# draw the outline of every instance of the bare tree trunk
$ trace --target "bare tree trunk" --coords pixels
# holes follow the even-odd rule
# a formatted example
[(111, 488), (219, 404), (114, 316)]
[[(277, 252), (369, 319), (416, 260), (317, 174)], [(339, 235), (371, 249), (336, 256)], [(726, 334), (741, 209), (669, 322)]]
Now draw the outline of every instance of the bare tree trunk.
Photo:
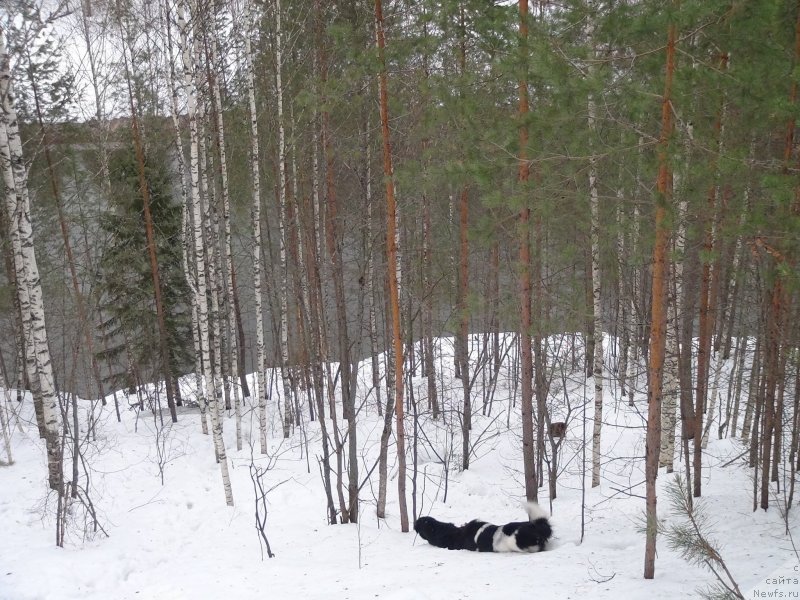
[[(628, 371), (626, 377), (629, 388), (637, 383), (638, 366), (640, 349), (639, 344), (639, 331), (642, 312), (638, 311), (637, 300), (640, 295), (640, 278), (636, 268), (632, 268), (630, 276), (631, 284), (628, 303), (628, 322), (626, 326), (627, 335), (630, 336), (630, 346), (627, 363)], [(638, 153), (632, 222), (631, 243), (630, 255), (636, 256), (639, 242), (639, 190), (643, 189), (642, 172), (642, 158), (644, 151), (644, 138), (640, 136), (638, 144)], [(634, 395), (632, 390), (629, 394), (629, 406), (634, 406)]]
[(221, 345), (220, 308), (221, 284), (219, 274), (219, 228), (216, 195), (216, 185), (213, 179), (214, 157), (208, 151), (209, 140), (206, 132), (210, 129), (208, 99), (204, 97), (204, 101), (199, 108), (200, 119), (199, 132), (199, 166), (201, 189), (201, 198), (205, 199), (203, 210), (205, 265), (209, 304), (208, 316), (209, 326), (209, 343), (211, 362), (211, 372), (213, 379), (215, 396), (210, 407), (212, 411), (212, 436), (213, 434), (213, 410), (223, 398), (223, 366)]
[(399, 305), (401, 278), (398, 257), (399, 234), (397, 205), (395, 199), (391, 146), (389, 128), (388, 97), (388, 81), (385, 56), (385, 41), (383, 17), (382, 0), (375, 0), (376, 33), (380, 71), (379, 82), (381, 122), (383, 145), (384, 171), (387, 201), (387, 263), (392, 322), (393, 341), (395, 356), (395, 392), (396, 430), (398, 465), (398, 489), (401, 526), (401, 531), (408, 532), (409, 528), (406, 494), (406, 469), (403, 392), (403, 344)]
[[(33, 94), (38, 124), (41, 132), (44, 155), (57, 212), (65, 253), (65, 257), (69, 270), (79, 321), (79, 328), (83, 330), (83, 334), (94, 380), (97, 387), (97, 396), (104, 406), (106, 403), (104, 386), (94, 348), (93, 337), (85, 304), (85, 300), (78, 277), (64, 208), (50, 151), (50, 141), (45, 127), (36, 78), (32, 72), (29, 78)], [(30, 52), (30, 48), (26, 48), (25, 52)]]
[(729, 437), (736, 437), (738, 423), (744, 367), (747, 351), (749, 341), (747, 337), (741, 337), (737, 341), (734, 357), (735, 369), (735, 379), (732, 373), (732, 380), (729, 384), (728, 400), (733, 402), (733, 406), (732, 411), (729, 411), (729, 421), (726, 421)]
[[(381, 435), (379, 449), (379, 488), (376, 514), (378, 518), (385, 518), (385, 510), (387, 495), (388, 463), (388, 444), (392, 429), (392, 418), (394, 414), (396, 395), (394, 369), (388, 366), (395, 364), (394, 344), (389, 344), (386, 354), (387, 358), (386, 385), (387, 395), (385, 411), (383, 416), (384, 424)], [(385, 312), (391, 314), (390, 293), (384, 295)], [(385, 323), (385, 334), (387, 338), (391, 335), (391, 322), (387, 319)], [(384, 287), (388, 288), (388, 272), (385, 279)]]
[[(761, 471), (761, 484), (760, 507), (766, 511), (769, 506), (769, 501), (773, 435), (778, 433), (776, 423), (781, 417), (780, 413), (776, 414), (776, 393), (781, 371), (781, 333), (783, 325), (783, 309), (785, 302), (782, 277), (776, 270), (769, 296), (769, 303), (767, 310), (765, 361), (764, 419), (762, 436), (760, 441), (762, 462)], [(774, 460), (779, 460), (781, 456), (775, 455)]]
[(750, 376), (748, 382), (748, 390), (743, 423), (741, 434), (741, 439), (746, 439), (750, 437), (754, 410), (758, 389), (758, 382), (761, 376), (763, 345), (761, 336), (756, 336), (756, 343), (753, 358), (751, 363)]
[(3, 443), (6, 452), (7, 460), (7, 464), (10, 465), (14, 463), (10, 440), (10, 423), (6, 416), (7, 405), (10, 401), (10, 395), (7, 381), (0, 371), (0, 388), (4, 389), (0, 398), (0, 430), (2, 431)]
[[(708, 258), (703, 261), (700, 295), (699, 337), (697, 357), (697, 378), (693, 450), (693, 497), (700, 497), (702, 492), (702, 445), (703, 417), (706, 407), (711, 357), (711, 337), (713, 330), (713, 322), (714, 308), (711, 293), (713, 282), (712, 266)], [(710, 256), (714, 245), (711, 221), (713, 217), (709, 215), (706, 219), (706, 228), (704, 246), (704, 251), (706, 258)], [(712, 215), (716, 196), (715, 188), (712, 187), (708, 198), (709, 211)]]
[(462, 436), (462, 469), (469, 469), (470, 457), (470, 433), (472, 426), (472, 413), (470, 387), (469, 350), (468, 342), (469, 330), (469, 316), (467, 304), (467, 299), (469, 287), (468, 275), (469, 271), (468, 249), (468, 188), (464, 186), (461, 192), (459, 204), (459, 261), (457, 311), (459, 315), (459, 328), (456, 346), (456, 353), (460, 371), (463, 395)]
[[(521, 304), (520, 334), (519, 338), (521, 367), (521, 401), (523, 457), (526, 498), (531, 501), (538, 501), (538, 481), (536, 469), (536, 456), (533, 431), (533, 366), (531, 330), (531, 283), (530, 207), (528, 197), (529, 165), (527, 159), (528, 129), (526, 121), (528, 110), (528, 87), (526, 75), (518, 83), (519, 99), (519, 154), (518, 181), (524, 197), (519, 217), (519, 228), (521, 237), (519, 255), (521, 270), (519, 283)], [(528, 23), (528, 0), (519, 0), (519, 21), (520, 55), (525, 58), (527, 51)]]
[(225, 289), (227, 301), (227, 328), (226, 336), (230, 369), (225, 381), (227, 387), (232, 382), (233, 388), (237, 451), (242, 449), (241, 409), (239, 389), (235, 382), (239, 371), (239, 354), (237, 342), (237, 317), (238, 307), (235, 301), (236, 291), (234, 285), (234, 276), (231, 239), (230, 197), (222, 101), (219, 80), (217, 74), (220, 70), (217, 57), (218, 53), (216, 36), (213, 34), (208, 36), (211, 52), (209, 70), (216, 129), (216, 143), (219, 157), (222, 199), (222, 248), (224, 267), (221, 272), (225, 277)]
[(281, 371), (283, 398), (283, 438), (289, 438), (292, 422), (292, 395), (289, 368), (289, 339), (288, 306), (289, 280), (287, 257), (288, 232), (287, 199), (286, 189), (287, 185), (285, 166), (286, 162), (285, 131), (283, 120), (283, 94), (282, 71), (283, 49), (281, 19), (281, 0), (275, 0), (274, 15), (276, 31), (275, 52), (275, 73), (278, 131), (278, 152), (277, 161), (279, 208), (279, 241), (281, 274), (280, 279), (280, 337)]
[(439, 418), (440, 412), (436, 379), (435, 356), (433, 333), (433, 288), (431, 284), (431, 223), (430, 200), (427, 194), (423, 192), (423, 223), (422, 248), (423, 292), (424, 296), (422, 320), (424, 353), (424, 374), (427, 380), (428, 404), (432, 412), (432, 416), (435, 420)]
[(669, 141), (673, 130), (671, 98), (672, 82), (675, 65), (676, 26), (669, 23), (666, 62), (665, 87), (662, 102), (662, 120), (659, 144), (659, 167), (655, 219), (656, 238), (653, 253), (653, 269), (650, 346), (649, 355), (648, 410), (646, 444), (646, 539), (644, 570), (644, 579), (653, 579), (655, 570), (657, 523), (656, 481), (658, 473), (661, 427), (661, 404), (663, 368), (664, 364), (666, 316), (665, 303), (667, 295), (668, 261), (667, 253), (670, 234), (666, 215), (671, 203), (672, 177), (669, 162)]
[(26, 346), (27, 369), (33, 392), (40, 432), (45, 441), (48, 461), (48, 478), (51, 489), (59, 491), (62, 485), (62, 451), (59, 401), (55, 385), (46, 327), (41, 281), (34, 248), (27, 180), (27, 169), (24, 162), (15, 106), (10, 91), (10, 59), (5, 41), (4, 31), (0, 30), (0, 167), (5, 187), (5, 201), (14, 257), (14, 264)]
[[(200, 345), (204, 375), (206, 397), (210, 399), (209, 404), (215, 453), (220, 465), (226, 502), (229, 506), (233, 506), (233, 498), (219, 412), (218, 399), (211, 361), (209, 338), (209, 315), (206, 279), (206, 268), (203, 241), (203, 213), (200, 192), (199, 143), (195, 65), (189, 45), (189, 24), (186, 19), (183, 5), (179, 3), (178, 14), (178, 23), (181, 30), (182, 44), (182, 58), (185, 85), (187, 89), (190, 132), (190, 158), (191, 192), (193, 219), (194, 257), (196, 272), (196, 290), (195, 301), (197, 305)], [(193, 16), (197, 16), (194, 0), (190, 0), (189, 8)]]
[(123, 56), (125, 68), (129, 105), (131, 112), (131, 125), (133, 142), (136, 158), (139, 189), (142, 198), (148, 256), (153, 283), (159, 335), (159, 341), (160, 359), (159, 370), (164, 376), (168, 405), (172, 421), (177, 423), (177, 416), (174, 395), (175, 384), (173, 377), (169, 347), (169, 336), (167, 328), (161, 281), (150, 204), (150, 193), (145, 168), (145, 162), (144, 149), (140, 133), (131, 80), (131, 74), (129, 68), (127, 43), (123, 42)]
[[(251, 218), (253, 234), (252, 250), (256, 340), (256, 363), (255, 367), (257, 384), (259, 436), (261, 455), (268, 452), (266, 434), (266, 402), (268, 394), (266, 383), (266, 357), (263, 316), (261, 214), (261, 203), (259, 157), (259, 141), (252, 44), (253, 29), (246, 29), (244, 36), (244, 46), (250, 127), (250, 170), (252, 190)], [(252, 28), (256, 22), (255, 3), (251, 0), (247, 5), (245, 21)]]
[[(662, 405), (661, 442), (659, 464), (666, 468), (667, 473), (674, 472), (675, 433), (677, 418), (678, 403), (680, 396), (680, 351), (678, 326), (683, 294), (683, 257), (685, 245), (685, 217), (687, 209), (687, 191), (676, 174), (675, 183), (680, 198), (674, 225), (673, 247), (672, 276), (668, 286), (665, 310), (667, 311), (665, 352), (663, 382)], [(683, 167), (687, 181), (689, 174), (691, 143), (693, 136), (692, 125), (688, 124), (686, 128), (684, 142), (685, 159)]]
[[(8, 380), (6, 384), (17, 388), (16, 395), (17, 402), (21, 402), (26, 384), (26, 368), (27, 360), (25, 355), (26, 345), (19, 293), (12, 293), (13, 314), (12, 324), (14, 346), (16, 350), (14, 354), (14, 369), (15, 381)], [(0, 227), (5, 234), (0, 239), (0, 247), (2, 247), (3, 259), (7, 279), (13, 290), (18, 290), (15, 266), (10, 236), (5, 233), (10, 231), (9, 217), (4, 209), (0, 209)], [(40, 414), (37, 410), (37, 423), (43, 423), (39, 420)], [(40, 434), (44, 431), (40, 429)]]
[[(603, 372), (604, 364), (601, 290), (600, 261), (600, 246), (599, 197), (597, 182), (597, 160), (592, 152), (589, 162), (589, 187), (591, 222), (591, 269), (592, 307), (594, 338), (594, 346), (592, 371), (594, 386), (594, 408), (592, 480), (592, 487), (600, 486), (601, 442), (602, 421), (603, 413)], [(593, 140), (596, 135), (596, 106), (594, 98), (590, 93), (588, 100), (587, 107), (589, 133)], [(589, 39), (593, 34), (593, 28), (590, 26)]]
[[(322, 472), (323, 484), (326, 495), (328, 519), (329, 524), (336, 524), (336, 512), (332, 491), (330, 457), (330, 439), (325, 411), (325, 395), (322, 368), (315, 365), (312, 369), (317, 412), (322, 441), (322, 457), (320, 461), (320, 468)], [(324, 317), (321, 304), (320, 285), (320, 261), (316, 239), (316, 228), (312, 222), (310, 229), (310, 235), (306, 237), (307, 251), (310, 257), (310, 282), (312, 289), (309, 299), (310, 303), (310, 333), (314, 343), (314, 353), (317, 360), (322, 355), (323, 341), (323, 326), (320, 322)], [(316, 144), (313, 152), (316, 153)], [(335, 412), (330, 415), (335, 417)]]
[[(350, 341), (342, 259), (338, 205), (335, 183), (335, 171), (332, 134), (326, 96), (323, 91), (322, 102), (324, 108), (322, 112), (322, 149), (326, 171), (325, 238), (334, 290), (336, 313), (338, 351), (343, 418), (347, 420), (348, 468), (348, 498), (345, 522), (358, 522), (358, 453), (355, 398), (356, 384), (354, 368), (351, 358)], [(322, 40), (319, 55), (322, 86), (326, 87), (328, 68), (327, 54)]]
[[(630, 352), (629, 306), (627, 289), (626, 285), (628, 276), (626, 246), (624, 199), (623, 187), (620, 185), (617, 190), (617, 197), (616, 218), (618, 231), (616, 243), (617, 257), (616, 263), (617, 269), (617, 297), (619, 317), (618, 334), (620, 346), (619, 357), (617, 364), (617, 377), (619, 381), (621, 397), (632, 394), (634, 390), (628, 390), (628, 364)], [(619, 176), (622, 177), (622, 169)]]

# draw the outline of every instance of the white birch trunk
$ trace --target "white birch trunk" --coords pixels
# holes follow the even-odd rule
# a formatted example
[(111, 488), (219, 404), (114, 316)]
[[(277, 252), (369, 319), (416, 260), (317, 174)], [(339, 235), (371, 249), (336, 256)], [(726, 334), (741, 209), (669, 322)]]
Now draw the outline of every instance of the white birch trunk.
[[(191, 232), (189, 220), (189, 192), (186, 177), (186, 167), (179, 119), (178, 88), (175, 69), (175, 58), (172, 35), (170, 3), (164, 0), (164, 25), (167, 35), (167, 44), (169, 65), (168, 74), (168, 80), (170, 92), (170, 114), (174, 133), (181, 194), (182, 216), (181, 241), (184, 275), (188, 283), (193, 299), (196, 294), (196, 288), (189, 261), (190, 252), (189, 239)], [(197, 308), (196, 303), (192, 302), (191, 310), (192, 336), (195, 353), (195, 381), (201, 413), (201, 424), (203, 434), (208, 435), (205, 400), (202, 396), (201, 357), (197, 325)]]
[[(193, 199), (195, 194), (194, 180), (190, 171), (192, 190), (190, 197), (185, 178), (181, 176), (182, 191), (185, 195), (182, 215), (183, 219), (182, 236), (184, 273), (192, 295), (191, 317), (193, 340), (195, 355), (195, 378), (196, 396), (201, 415), (201, 428), (204, 435), (209, 435), (207, 419), (208, 402), (203, 385), (203, 354), (200, 334), (199, 319), (199, 296), (195, 274), (191, 266), (196, 266), (194, 251), (194, 227), (193, 220), (194, 210)], [(188, 25), (183, 14), (183, 7), (179, 4), (177, 8), (178, 25), (180, 30), (180, 48), (183, 61), (184, 82), (187, 76), (186, 72), (187, 66), (186, 62), (189, 42), (186, 29)], [(178, 127), (176, 131), (176, 140), (179, 144), (179, 164), (183, 162), (183, 150), (177, 118), (178, 104), (178, 80), (174, 77), (173, 94), (174, 127)], [(168, 16), (168, 34), (171, 39), (169, 26), (171, 20)], [(184, 165), (182, 172), (186, 170)], [(172, 52), (170, 47), (170, 57)]]
[(288, 307), (289, 279), (287, 255), (288, 233), (285, 162), (285, 130), (283, 120), (282, 50), (281, 7), (280, 0), (275, 0), (276, 40), (275, 44), (277, 113), (278, 123), (278, 160), (280, 212), (279, 217), (279, 236), (281, 271), (280, 309), (281, 313), (280, 347), (281, 351), (281, 374), (282, 380), (284, 412), (283, 419), (283, 432), (284, 438), (288, 438), (291, 432), (292, 416), (292, 395), (289, 377), (288, 318)]
[(190, 256), (193, 256), (193, 249), (191, 243), (193, 227), (190, 220), (190, 208), (188, 204), (189, 198), (183, 207), (182, 212), (183, 225), (182, 230), (183, 264), (184, 273), (192, 295), (191, 316), (193, 342), (195, 353), (195, 382), (197, 398), (201, 416), (201, 428), (204, 435), (209, 435), (207, 419), (207, 401), (203, 390), (202, 363), (202, 353), (200, 340), (197, 295), (197, 287), (193, 271), (190, 266)]
[(52, 489), (59, 489), (61, 481), (61, 463), (60, 418), (59, 403), (56, 391), (47, 335), (41, 283), (35, 253), (27, 183), (27, 170), (23, 159), (22, 146), (11, 88), (10, 58), (5, 43), (4, 31), (0, 30), (0, 166), (5, 186), (5, 198), (13, 250), (18, 292), (22, 308), (28, 359), (28, 371), (39, 384), (33, 388), (39, 397), (33, 400), (41, 406), (42, 425), (48, 458), (49, 484)]
[[(206, 137), (203, 133), (200, 137), (200, 154), (201, 198), (205, 198), (204, 210), (205, 236), (204, 250), (207, 269), (207, 285), (210, 293), (209, 320), (210, 344), (215, 400), (219, 415), (224, 409), (218, 405), (222, 401), (224, 388), (223, 373), (223, 365), (222, 338), (220, 312), (220, 301), (222, 294), (220, 267), (219, 224), (215, 188), (213, 182), (209, 185), (209, 174), (214, 172), (213, 154), (209, 154)], [(199, 116), (204, 126), (201, 131), (205, 131), (207, 113), (203, 104)], [(224, 424), (220, 418), (220, 428)]]
[[(209, 405), (211, 416), (214, 447), (220, 465), (226, 502), (229, 506), (233, 506), (233, 497), (219, 415), (219, 410), (212, 369), (209, 342), (209, 321), (205, 267), (205, 258), (203, 250), (203, 213), (200, 192), (198, 116), (197, 111), (197, 96), (195, 80), (195, 67), (189, 47), (189, 25), (185, 18), (183, 5), (179, 3), (178, 16), (183, 42), (182, 55), (185, 84), (187, 90), (190, 131), (190, 158), (191, 190), (194, 236), (194, 253), (197, 281), (195, 300), (197, 304), (198, 324), (206, 393), (210, 401)], [(190, 0), (191, 15), (196, 16), (194, 0)]]
[[(680, 197), (674, 230), (674, 260), (671, 265), (673, 272), (667, 303), (667, 316), (665, 338), (665, 351), (662, 400), (661, 444), (659, 458), (659, 465), (665, 467), (668, 474), (674, 471), (674, 462), (677, 415), (680, 393), (679, 358), (680, 350), (678, 328), (683, 296), (683, 259), (686, 235), (686, 228), (687, 196), (681, 176), (677, 172), (674, 176), (674, 185)], [(693, 132), (691, 124), (686, 126), (684, 148), (686, 159), (684, 170), (687, 180), (690, 167), (690, 155)]]
[[(595, 338), (593, 364), (594, 396), (593, 456), (592, 467), (592, 488), (600, 485), (601, 441), (603, 406), (603, 366), (604, 368), (601, 290), (599, 239), (599, 197), (597, 185), (597, 160), (592, 153), (589, 163), (589, 190), (591, 210), (591, 261), (594, 334)], [(590, 134), (593, 138), (596, 131), (596, 106), (593, 96), (590, 95), (587, 103), (588, 123)]]
[[(225, 266), (223, 270), (225, 277), (226, 295), (228, 300), (227, 323), (228, 354), (230, 367), (229, 380), (226, 380), (226, 385), (232, 384), (233, 389), (237, 450), (242, 450), (241, 415), (240, 397), (237, 379), (239, 370), (238, 359), (238, 348), (236, 332), (236, 317), (234, 301), (235, 292), (233, 278), (233, 265), (231, 239), (230, 200), (223, 114), (221, 95), (218, 76), (213, 76), (213, 95), (215, 106), (218, 150), (220, 159), (220, 168), (222, 199), (222, 218), (223, 224), (222, 237)], [(216, 35), (210, 36), (212, 66), (218, 74), (222, 69), (218, 67), (218, 49)]]
[(250, 120), (250, 165), (252, 184), (252, 202), (251, 215), (253, 234), (253, 270), (256, 328), (256, 346), (257, 360), (256, 369), (260, 450), (261, 454), (267, 454), (266, 421), (266, 408), (267, 392), (265, 372), (266, 368), (266, 358), (263, 315), (262, 270), (261, 213), (258, 129), (253, 59), (251, 38), (252, 32), (251, 28), (255, 22), (254, 0), (250, 0), (247, 4), (245, 33), (244, 37), (249, 114)]
[(0, 397), (0, 428), (2, 432), (4, 446), (6, 450), (7, 460), (7, 464), (10, 465), (14, 463), (13, 459), (10, 438), (10, 421), (6, 415), (7, 406), (10, 401), (10, 393), (8, 388), (8, 384), (5, 380), (1, 371), (0, 373), (0, 388), (2, 388), (2, 397)]
[[(639, 280), (639, 274), (635, 267), (631, 273), (631, 283), (632, 289), (629, 296), (628, 321), (626, 327), (631, 339), (628, 360), (628, 373), (626, 378), (632, 391), (629, 396), (629, 405), (634, 406), (634, 395), (633, 391), (636, 387), (636, 382), (638, 367), (640, 337), (639, 332), (639, 315), (637, 309), (637, 301), (640, 293)], [(639, 221), (640, 212), (638, 198), (638, 190), (643, 189), (642, 173), (643, 169), (642, 162), (644, 153), (645, 141), (641, 135), (638, 142), (638, 157), (636, 173), (636, 184), (635, 188), (631, 238), (631, 247), (630, 254), (635, 257), (638, 251)]]

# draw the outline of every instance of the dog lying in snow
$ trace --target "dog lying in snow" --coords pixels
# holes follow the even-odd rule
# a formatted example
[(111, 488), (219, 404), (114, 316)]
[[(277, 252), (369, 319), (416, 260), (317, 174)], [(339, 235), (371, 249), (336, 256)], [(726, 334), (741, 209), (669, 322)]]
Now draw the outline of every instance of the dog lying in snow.
[(536, 502), (527, 502), (525, 508), (529, 518), (529, 522), (513, 522), (500, 526), (477, 520), (473, 520), (460, 527), (453, 524), (439, 521), (432, 517), (426, 516), (418, 518), (414, 525), (415, 531), (433, 546), (455, 550), (469, 550), (483, 552), (537, 552), (543, 550), (552, 533), (547, 514)]

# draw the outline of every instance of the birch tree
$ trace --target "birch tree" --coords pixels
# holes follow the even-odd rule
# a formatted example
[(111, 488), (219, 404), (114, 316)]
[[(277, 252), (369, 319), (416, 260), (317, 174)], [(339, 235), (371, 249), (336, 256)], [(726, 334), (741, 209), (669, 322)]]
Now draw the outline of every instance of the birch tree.
[(286, 154), (283, 99), (284, 93), (282, 75), (283, 50), (280, 0), (275, 0), (274, 6), (275, 32), (275, 83), (277, 110), (278, 142), (277, 170), (278, 174), (279, 214), (279, 246), (281, 275), (280, 304), (280, 335), (281, 373), (283, 396), (283, 438), (289, 438), (292, 420), (292, 394), (289, 371), (289, 333), (288, 312), (289, 270), (287, 256), (287, 247), (289, 240), (288, 205), (287, 207)]
[[(181, 32), (184, 85), (186, 90), (190, 137), (190, 172), (194, 257), (196, 280), (194, 284), (201, 354), (205, 388), (204, 392), (209, 404), (215, 453), (220, 465), (226, 502), (229, 506), (233, 506), (233, 499), (218, 403), (218, 397), (211, 359), (209, 333), (209, 310), (207, 294), (206, 269), (206, 260), (204, 250), (204, 227), (202, 203), (200, 192), (200, 138), (198, 130), (198, 115), (195, 64), (190, 43), (190, 24), (186, 17), (184, 4), (178, 5), (178, 22)], [(197, 9), (194, 0), (190, 0), (189, 7), (191, 16), (197, 18)]]
[(10, 394), (8, 390), (8, 384), (0, 371), (0, 387), (3, 391), (0, 397), (0, 430), (2, 431), (3, 443), (6, 452), (7, 460), (7, 465), (13, 464), (13, 458), (10, 437), (10, 419), (7, 418), (7, 405), (10, 399)]
[(236, 291), (234, 283), (234, 271), (231, 240), (231, 211), (230, 189), (228, 179), (228, 170), (222, 102), (218, 73), (222, 72), (222, 66), (219, 66), (217, 36), (213, 34), (209, 36), (211, 55), (209, 68), (212, 74), (211, 79), (212, 95), (216, 124), (216, 141), (220, 164), (221, 189), (222, 193), (222, 251), (224, 263), (225, 288), (227, 300), (227, 335), (230, 372), (226, 380), (226, 386), (233, 381), (234, 406), (237, 450), (241, 450), (242, 444), (241, 410), (239, 388), (235, 381), (239, 371), (238, 359), (239, 355), (237, 341), (237, 312)]
[(253, 53), (252, 48), (252, 36), (257, 14), (253, 0), (248, 0), (244, 14), (243, 30), (244, 42), (244, 53), (250, 127), (250, 169), (252, 196), (251, 205), (253, 276), (255, 311), (256, 347), (256, 369), (260, 450), (261, 454), (267, 454), (266, 421), (266, 403), (267, 399), (266, 372), (266, 356), (263, 319), (261, 206), (261, 192), (259, 162), (259, 142)]
[(675, 187), (680, 196), (675, 217), (674, 233), (672, 242), (674, 259), (671, 263), (672, 272), (666, 301), (667, 321), (666, 319), (664, 373), (663, 378), (662, 433), (658, 464), (666, 468), (667, 474), (674, 471), (675, 437), (675, 429), (677, 421), (677, 412), (680, 389), (678, 325), (683, 297), (683, 258), (685, 242), (685, 217), (687, 210), (687, 187), (685, 183), (688, 179), (691, 144), (693, 137), (693, 129), (691, 124), (687, 124), (685, 129), (683, 177), (681, 181), (675, 174)]
[(48, 479), (51, 490), (60, 490), (62, 483), (62, 456), (60, 408), (56, 389), (47, 333), (41, 282), (34, 246), (27, 175), (12, 88), (11, 62), (6, 41), (6, 33), (0, 25), (0, 167), (3, 177), (6, 209), (13, 254), (17, 290), (22, 316), (23, 330), (26, 348), (26, 368), (32, 389), (40, 435), (45, 441), (48, 466)]
[[(592, 309), (594, 340), (593, 364), (592, 371), (594, 387), (594, 415), (592, 453), (592, 488), (600, 485), (601, 438), (603, 410), (603, 341), (600, 262), (600, 230), (597, 158), (592, 150), (590, 152), (588, 181), (591, 221), (590, 231), (591, 247), (591, 265)], [(587, 102), (588, 128), (592, 142), (596, 137), (597, 131), (597, 108), (593, 92), (590, 92)], [(590, 45), (594, 47), (594, 26), (589, 24), (587, 34)], [(591, 74), (596, 67), (590, 67)], [(591, 24), (594, 18), (590, 17)]]

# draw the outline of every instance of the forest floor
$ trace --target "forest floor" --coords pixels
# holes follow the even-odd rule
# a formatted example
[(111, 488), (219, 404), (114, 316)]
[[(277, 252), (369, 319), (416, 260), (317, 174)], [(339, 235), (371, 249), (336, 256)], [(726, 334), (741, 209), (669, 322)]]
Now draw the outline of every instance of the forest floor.
[[(55, 496), (47, 493), (45, 455), (29, 402), (11, 402), (13, 466), (0, 466), (0, 600), (14, 600), (342, 599), (455, 599), (462, 598), (655, 599), (699, 598), (697, 590), (715, 581), (708, 570), (688, 564), (659, 537), (655, 580), (644, 580), (644, 427), (647, 407), (643, 373), (631, 407), (616, 384), (605, 386), (602, 484), (591, 489), (592, 384), (576, 370), (556, 368), (550, 391), (554, 415), (568, 420), (567, 434), (561, 449), (557, 499), (547, 504), (547, 479), (540, 491), (541, 504), (552, 511), (553, 540), (546, 553), (498, 555), (434, 548), (413, 533), (400, 532), (394, 438), (390, 447), (390, 477), (386, 520), (375, 518), (378, 472), (374, 468), (382, 426), (366, 360), (359, 373), (360, 412), (358, 417), (359, 477), (364, 479), (358, 524), (328, 526), (320, 466), (320, 428), (304, 414), (304, 425), (283, 441), (277, 390), (270, 401), (269, 458), (259, 454), (257, 436), (252, 453), (247, 440), (258, 419), (250, 406), (244, 412), (245, 448), (236, 452), (233, 418), (224, 419), (235, 505), (227, 508), (210, 436), (201, 434), (198, 409), (180, 409), (178, 423), (161, 425), (152, 413), (124, 409), (118, 424), (111, 401), (105, 408), (95, 407), (97, 438), (84, 448), (91, 479), (89, 494), (107, 537), (85, 526), (85, 511), (77, 507), (71, 512), (65, 549), (55, 547)], [(483, 416), (484, 380), (479, 374), (474, 386), (473, 459), (468, 471), (459, 470), (461, 441), (458, 409), (463, 401), (460, 381), (452, 377), (451, 342), (440, 342), (440, 384), (445, 412), (437, 422), (420, 406), (415, 503), (412, 497), (414, 433), (413, 415), (407, 414), (409, 464), (408, 509), (458, 524), (477, 517), (497, 523), (524, 519), (519, 407), (511, 405), (513, 371), (504, 363), (492, 401)], [(784, 504), (783, 481), (769, 511), (752, 511), (753, 482), (740, 441), (716, 438), (716, 425), (703, 458), (703, 502), (714, 540), (745, 598), (800, 598), (800, 563), (794, 541), (800, 542), (796, 509), (791, 512), (789, 535), (780, 508)], [(268, 512), (265, 530), (275, 557), (267, 559), (255, 527), (255, 499), (250, 464), (263, 468)], [(668, 523), (678, 518), (664, 489), (675, 476), (659, 473), (659, 516)], [(425, 398), (426, 380), (413, 377), (416, 398)], [(79, 414), (84, 426), (93, 403), (80, 401)]]

